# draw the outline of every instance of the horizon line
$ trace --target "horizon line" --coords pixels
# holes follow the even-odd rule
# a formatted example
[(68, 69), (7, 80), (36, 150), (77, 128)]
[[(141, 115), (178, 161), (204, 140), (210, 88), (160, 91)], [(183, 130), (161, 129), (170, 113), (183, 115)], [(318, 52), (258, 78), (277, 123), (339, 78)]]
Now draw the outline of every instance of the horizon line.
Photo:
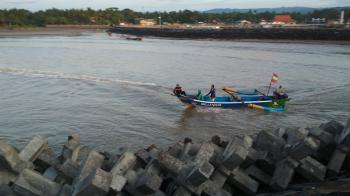
[(288, 8), (303, 8), (318, 9), (322, 9), (341, 8), (350, 8), (350, 4), (349, 6), (339, 6), (321, 7), (317, 7), (297, 6), (289, 6), (269, 7), (249, 8), (233, 8), (225, 7), (227, 8), (221, 7), (217, 7), (205, 9), (201, 10), (202, 9), (187, 9), (167, 10), (152, 10), (154, 11), (149, 10), (145, 11), (141, 11), (137, 9), (127, 8), (122, 8), (114, 6), (107, 7), (103, 8), (80, 7), (81, 8), (76, 7), (66, 8), (62, 8), (54, 7), (42, 9), (36, 9), (16, 8), (17, 7), (10, 8), (0, 8), (0, 10), (1, 10), (22, 9), (34, 12), (50, 10), (51, 9), (65, 10), (76, 9), (87, 10), (85, 9), (100, 10), (104, 10), (112, 8), (116, 8), (120, 10), (130, 9), (130, 10), (143, 13), (146, 12), (168, 12), (177, 11), (175, 12), (187, 10), (194, 11), (203, 12), (217, 9), (236, 10), (250, 10), (265, 9), (269, 9)]

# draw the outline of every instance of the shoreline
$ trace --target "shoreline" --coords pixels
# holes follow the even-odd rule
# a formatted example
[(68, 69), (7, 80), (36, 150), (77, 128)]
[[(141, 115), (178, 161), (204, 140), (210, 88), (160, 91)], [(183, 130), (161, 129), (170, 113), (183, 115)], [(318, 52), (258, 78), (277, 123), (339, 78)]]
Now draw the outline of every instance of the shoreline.
[(262, 28), (250, 29), (245, 28), (237, 29), (184, 29), (152, 28), (128, 27), (116, 27), (108, 29), (108, 32), (114, 33), (135, 35), (136, 36), (144, 36), (168, 38), (179, 39), (191, 39), (195, 40), (197, 39), (230, 40), (238, 41), (237, 40), (253, 41), (260, 40), (278, 42), (293, 42), (297, 41), (308, 42), (312, 41), (323, 42), (346, 42), (350, 43), (350, 29), (312, 29), (290, 28), (274, 28), (266, 29)]
[(256, 43), (271, 43), (290, 44), (312, 44), (327, 45), (331, 44), (338, 45), (350, 45), (350, 41), (329, 40), (293, 40), (273, 39), (275, 40), (269, 39), (222, 39), (202, 38), (195, 39), (191, 38), (181, 38), (165, 37), (161, 37), (151, 36), (150, 39), (155, 39), (153, 38), (159, 39), (178, 40), (185, 40), (200, 41), (204, 41), (231, 42), (237, 42)]
[[(39, 27), (19, 28), (15, 28), (11, 29), (5, 28), (0, 28), (0, 38), (15, 38), (30, 37), (53, 36), (80, 36), (84, 33), (95, 32), (100, 32), (104, 33), (109, 29), (106, 27), (102, 28), (98, 28), (93, 26), (72, 26), (68, 25), (66, 26)], [(344, 40), (345, 41), (337, 40), (303, 40), (281, 39), (261, 39), (257, 38), (245, 39), (229, 39), (207, 38), (196, 38), (174, 37), (165, 37), (155, 36), (149, 35), (151, 36), (144, 36), (150, 39), (166, 39), (177, 40), (210, 41), (220, 41), (243, 42), (268, 43), (283, 43), (288, 44), (292, 43), (307, 44), (322, 44), (329, 45), (327, 44), (344, 45), (350, 45), (350, 41)]]
[(24, 37), (45, 36), (80, 36), (85, 32), (104, 32), (108, 29), (106, 28), (98, 28), (93, 26), (89, 27), (78, 26), (74, 27), (70, 26), (57, 26), (53, 27), (39, 27), (19, 28), (15, 28), (11, 29), (5, 28), (0, 28), (0, 38), (9, 38)]

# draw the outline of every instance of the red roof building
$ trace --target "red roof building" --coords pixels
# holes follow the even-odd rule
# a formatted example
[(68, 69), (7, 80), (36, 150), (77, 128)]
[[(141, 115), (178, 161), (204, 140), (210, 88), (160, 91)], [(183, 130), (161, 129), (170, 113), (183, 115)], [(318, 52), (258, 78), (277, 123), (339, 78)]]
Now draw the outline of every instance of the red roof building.
[(295, 24), (295, 19), (294, 21), (290, 15), (276, 15), (274, 18), (273, 23), (278, 24)]

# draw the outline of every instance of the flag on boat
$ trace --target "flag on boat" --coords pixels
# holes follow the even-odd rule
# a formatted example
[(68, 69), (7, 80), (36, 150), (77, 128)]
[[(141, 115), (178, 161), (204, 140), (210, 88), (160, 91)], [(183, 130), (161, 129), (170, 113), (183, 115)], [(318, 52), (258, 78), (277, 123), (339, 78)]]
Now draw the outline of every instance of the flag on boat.
[(276, 84), (278, 81), (278, 75), (274, 73), (273, 73), (271, 81), (272, 84)]

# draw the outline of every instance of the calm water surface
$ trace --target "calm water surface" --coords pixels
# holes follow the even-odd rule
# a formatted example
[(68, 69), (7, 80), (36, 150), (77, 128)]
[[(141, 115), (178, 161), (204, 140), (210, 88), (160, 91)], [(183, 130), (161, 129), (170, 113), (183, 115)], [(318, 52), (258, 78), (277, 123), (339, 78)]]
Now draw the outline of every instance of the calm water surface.
[[(101, 150), (116, 151), (118, 147), (126, 146), (134, 150), (156, 143), (161, 146), (186, 137), (191, 137), (197, 141), (209, 139), (214, 133), (222, 136), (241, 135), (247, 133), (254, 133), (262, 129), (274, 129), (281, 126), (312, 126), (333, 119), (343, 122), (350, 117), (350, 45), (322, 44), (243, 42), (202, 40), (198, 41), (188, 40), (146, 39), (142, 42), (125, 41), (117, 37), (109, 37), (102, 33), (87, 33), (82, 36), (72, 37), (46, 37), (4, 38), (0, 39), (0, 138), (22, 148), (35, 134), (43, 134), (49, 136), (50, 145), (59, 150), (66, 139), (67, 134), (74, 132), (81, 132), (82, 142)], [(265, 92), (273, 71), (280, 75), (280, 84), (284, 85), (292, 100), (287, 111), (282, 113), (269, 113), (247, 109), (231, 110), (203, 109), (185, 110), (178, 100), (170, 95), (170, 89), (179, 82), (188, 93), (200, 89), (207, 91), (213, 82), (219, 88), (228, 85), (243, 89), (257, 88)]]

